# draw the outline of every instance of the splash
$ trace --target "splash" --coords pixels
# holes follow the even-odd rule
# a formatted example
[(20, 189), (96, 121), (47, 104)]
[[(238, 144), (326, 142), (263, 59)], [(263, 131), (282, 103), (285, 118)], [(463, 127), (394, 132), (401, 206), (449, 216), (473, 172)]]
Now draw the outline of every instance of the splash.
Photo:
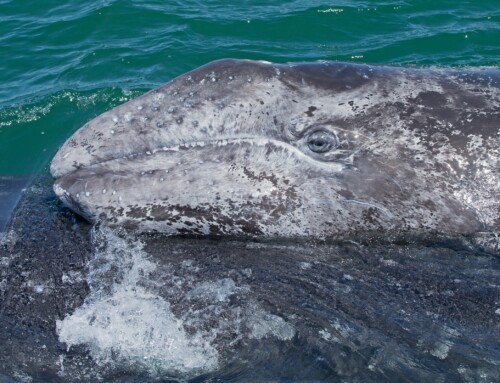
[[(175, 376), (187, 378), (219, 369), (226, 363), (230, 363), (239, 348), (247, 346), (250, 340), (265, 340), (290, 341), (295, 335), (295, 328), (279, 316), (267, 312), (252, 296), (250, 287), (244, 281), (252, 275), (251, 270), (228, 270), (226, 275), (218, 274), (216, 278), (195, 261), (185, 260), (177, 264), (158, 259), (147, 253), (142, 242), (130, 233), (105, 227), (94, 227), (93, 232), (94, 259), (88, 265), (87, 280), (90, 292), (83, 305), (56, 325), (59, 340), (67, 345), (68, 350), (77, 346), (84, 346), (98, 366), (108, 369), (139, 371), (155, 376)], [(69, 284), (72, 276), (64, 276)]]
[(66, 343), (68, 349), (79, 344), (87, 347), (93, 359), (101, 366), (115, 366), (141, 370), (153, 374), (189, 374), (212, 370), (218, 366), (219, 356), (217, 351), (202, 332), (188, 334), (184, 328), (181, 320), (175, 317), (168, 302), (155, 293), (149, 277), (156, 269), (156, 264), (149, 260), (140, 243), (123, 238), (108, 228), (94, 230), (95, 257), (89, 266), (88, 282), (91, 291), (84, 304), (71, 315), (57, 322), (57, 331), (60, 341)]

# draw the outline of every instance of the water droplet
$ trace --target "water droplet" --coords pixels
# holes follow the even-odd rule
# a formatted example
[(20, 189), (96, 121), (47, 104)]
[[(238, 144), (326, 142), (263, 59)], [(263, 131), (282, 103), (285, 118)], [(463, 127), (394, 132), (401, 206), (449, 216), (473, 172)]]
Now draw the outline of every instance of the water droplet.
[(91, 195), (89, 194), (91, 193), (87, 192), (85, 193), (86, 197), (89, 197)]
[(102, 194), (105, 194), (106, 193), (106, 189), (103, 189), (102, 192)]

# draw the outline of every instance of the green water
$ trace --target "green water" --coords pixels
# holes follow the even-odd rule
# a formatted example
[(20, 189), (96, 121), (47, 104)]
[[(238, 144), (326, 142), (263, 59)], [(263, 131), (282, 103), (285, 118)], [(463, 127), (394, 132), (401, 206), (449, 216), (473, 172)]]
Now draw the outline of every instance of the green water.
[(47, 164), (63, 141), (88, 120), (108, 109), (209, 61), (226, 57), (260, 59), (277, 62), (331, 60), (427, 66), (498, 66), (500, 61), (500, 0), (454, 1), (447, 0), (397, 1), (336, 1), (318, 0), (225, 2), (221, 0), (189, 1), (132, 0), (70, 1), (52, 0), (33, 2), (14, 0), (0, 0), (0, 163), (0, 174), (17, 175), (36, 173)]

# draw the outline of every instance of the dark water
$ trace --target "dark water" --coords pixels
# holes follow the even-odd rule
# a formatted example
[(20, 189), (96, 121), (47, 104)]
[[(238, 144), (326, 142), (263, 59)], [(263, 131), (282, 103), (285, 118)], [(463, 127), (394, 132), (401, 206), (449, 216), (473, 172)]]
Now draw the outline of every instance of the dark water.
[(332, 60), (425, 66), (498, 66), (500, 55), (500, 7), (496, 1), (455, 2), (451, 1), (246, 1), (227, 3), (219, 1), (47, 1), (38, 3), (0, 0), (0, 231), (21, 191), (41, 172), (44, 176), (24, 194), (14, 221), (0, 242), (0, 381), (33, 382), (141, 382), (148, 381), (277, 382), (362, 382), (381, 381), (492, 382), (500, 380), (499, 277), (498, 252), (482, 252), (466, 241), (394, 244), (366, 243), (268, 243), (152, 238), (142, 238), (90, 227), (62, 207), (51, 192), (45, 166), (63, 141), (90, 118), (204, 63), (226, 57), (261, 59), (275, 62)]

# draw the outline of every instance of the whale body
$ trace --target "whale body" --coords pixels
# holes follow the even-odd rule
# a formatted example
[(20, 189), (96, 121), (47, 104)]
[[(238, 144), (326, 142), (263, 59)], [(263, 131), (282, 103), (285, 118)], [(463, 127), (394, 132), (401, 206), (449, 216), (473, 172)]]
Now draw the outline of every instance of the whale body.
[(257, 61), (225, 59), (207, 64), (137, 98), (104, 113), (82, 127), (62, 145), (51, 164), (55, 192), (65, 204), (91, 222), (170, 234), (221, 235), (280, 237), (318, 237), (345, 236), (360, 233), (425, 233), (465, 234), (499, 231), (500, 224), (500, 69), (466, 70), (419, 69), (330, 62), (278, 64)]

